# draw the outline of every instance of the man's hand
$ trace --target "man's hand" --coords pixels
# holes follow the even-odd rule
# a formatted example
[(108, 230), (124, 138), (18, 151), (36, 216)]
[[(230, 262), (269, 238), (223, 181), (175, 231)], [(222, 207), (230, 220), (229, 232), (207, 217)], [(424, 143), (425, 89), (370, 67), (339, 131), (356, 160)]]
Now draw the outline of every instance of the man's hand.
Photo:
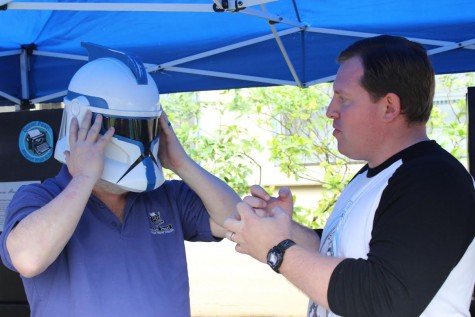
[(279, 190), (278, 197), (271, 197), (262, 187), (254, 184), (251, 188), (251, 196), (246, 196), (243, 200), (252, 207), (255, 211), (257, 215), (262, 216), (269, 216), (273, 207), (278, 206), (284, 210), (288, 214), (292, 217), (293, 209), (293, 198), (290, 190), (288, 187), (284, 187)]
[(87, 111), (80, 128), (76, 117), (73, 118), (71, 122), (69, 138), (70, 151), (65, 151), (65, 157), (69, 172), (73, 177), (80, 176), (86, 176), (96, 183), (102, 175), (104, 166), (104, 158), (105, 148), (112, 138), (114, 132), (114, 128), (110, 128), (104, 135), (100, 135), (102, 123), (102, 115), (97, 115), (94, 122), (91, 127), (92, 115), (91, 111)]
[(180, 168), (184, 166), (187, 161), (189, 162), (190, 159), (184, 149), (177, 137), (170, 122), (168, 120), (167, 114), (163, 111), (161, 115), (159, 120), (160, 128), (160, 141), (158, 153), (158, 157), (163, 167), (171, 170), (179, 175)]
[(291, 238), (291, 229), (292, 221), (290, 215), (279, 206), (275, 206), (267, 212), (267, 216), (263, 217), (256, 214), (253, 208), (248, 204), (244, 202), (237, 204), (239, 216), (239, 220), (234, 217), (227, 218), (223, 225), (229, 231), (226, 235), (227, 238), (235, 242), (237, 252), (247, 254), (264, 263), (266, 262), (266, 257), (269, 250), (278, 243), (285, 239)]

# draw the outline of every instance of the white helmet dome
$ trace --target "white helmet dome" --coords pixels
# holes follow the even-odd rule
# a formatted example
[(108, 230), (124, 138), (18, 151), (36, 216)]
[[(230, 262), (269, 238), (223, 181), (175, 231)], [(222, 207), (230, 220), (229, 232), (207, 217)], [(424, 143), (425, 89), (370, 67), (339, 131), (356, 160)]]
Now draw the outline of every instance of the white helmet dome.
[(127, 116), (132, 116), (155, 117), (160, 115), (161, 111), (159, 104), (159, 92), (152, 78), (145, 70), (136, 76), (130, 68), (123, 62), (115, 58), (104, 57), (106, 58), (100, 58), (88, 63), (79, 69), (73, 77), (68, 88), (68, 93), (69, 97), (73, 97), (77, 94), (89, 97), (95, 97), (103, 100), (94, 100), (98, 103), (90, 106), (102, 108), (103, 110), (98, 109), (94, 112)]
[(123, 53), (88, 43), (82, 43), (89, 51), (90, 61), (78, 70), (73, 77), (68, 88), (68, 93), (64, 99), (65, 105), (60, 134), (55, 151), (55, 158), (65, 164), (64, 152), (69, 150), (69, 131), (72, 118), (76, 116), (80, 124), (89, 109), (94, 115), (99, 114), (103, 115), (103, 132), (113, 125), (115, 129), (115, 134), (105, 151), (105, 161), (102, 179), (114, 184), (128, 191), (140, 192), (153, 190), (161, 185), (164, 181), (162, 168), (157, 156), (159, 143), (158, 120), (162, 111), (159, 102), (159, 92), (153, 79), (146, 71), (144, 66), (137, 58), (129, 56)]

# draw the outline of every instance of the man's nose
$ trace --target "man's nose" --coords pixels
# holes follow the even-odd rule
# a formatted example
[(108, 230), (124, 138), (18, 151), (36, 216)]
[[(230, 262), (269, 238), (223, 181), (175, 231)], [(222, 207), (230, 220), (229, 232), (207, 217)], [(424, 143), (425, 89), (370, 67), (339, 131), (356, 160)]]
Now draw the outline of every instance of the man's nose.
[(327, 117), (331, 119), (335, 119), (338, 115), (337, 113), (334, 99), (332, 99), (327, 107), (326, 114)]

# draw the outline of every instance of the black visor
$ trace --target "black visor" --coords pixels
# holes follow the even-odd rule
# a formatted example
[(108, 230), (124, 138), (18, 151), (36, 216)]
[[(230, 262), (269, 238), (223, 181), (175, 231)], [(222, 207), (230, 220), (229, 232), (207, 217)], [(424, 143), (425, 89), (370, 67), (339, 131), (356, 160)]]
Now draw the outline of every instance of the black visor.
[(110, 127), (114, 127), (115, 131), (114, 135), (120, 136), (134, 140), (140, 141), (144, 144), (147, 144), (154, 140), (159, 134), (159, 126), (158, 122), (159, 118), (147, 119), (117, 118), (119, 117), (108, 117), (103, 115), (103, 128), (107, 131)]

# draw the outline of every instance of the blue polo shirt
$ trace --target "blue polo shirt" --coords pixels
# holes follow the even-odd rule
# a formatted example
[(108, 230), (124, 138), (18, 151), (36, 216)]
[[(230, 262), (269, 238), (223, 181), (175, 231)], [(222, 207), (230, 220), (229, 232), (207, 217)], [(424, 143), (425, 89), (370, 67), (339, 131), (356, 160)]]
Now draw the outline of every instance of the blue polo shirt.
[[(198, 196), (183, 181), (166, 181), (161, 187), (149, 193), (129, 193), (126, 204), (123, 225), (98, 198), (91, 196), (74, 234), (58, 258), (41, 274), (32, 278), (22, 278), (29, 303), (34, 317), (96, 316), (101, 317), (190, 316), (189, 289), (184, 240), (191, 241), (214, 241), (210, 230), (208, 213)], [(45, 205), (60, 193), (72, 178), (64, 166), (59, 174), (43, 183), (24, 186), (18, 191), (7, 209), (4, 231), (0, 236), (1, 242), (0, 254), (3, 262), (8, 268), (15, 270), (6, 249), (5, 240), (14, 225), (30, 213)]]

